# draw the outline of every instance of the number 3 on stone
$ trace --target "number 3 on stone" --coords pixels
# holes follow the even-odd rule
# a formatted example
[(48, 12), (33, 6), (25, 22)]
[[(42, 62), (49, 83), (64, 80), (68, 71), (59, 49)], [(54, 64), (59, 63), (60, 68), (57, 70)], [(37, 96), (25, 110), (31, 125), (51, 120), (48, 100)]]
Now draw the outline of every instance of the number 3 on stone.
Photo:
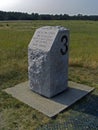
[(64, 43), (64, 49), (61, 48), (60, 51), (62, 55), (65, 55), (67, 53), (68, 49), (68, 45), (67, 44), (68, 40), (67, 36), (64, 35), (63, 37), (62, 35), (61, 42)]

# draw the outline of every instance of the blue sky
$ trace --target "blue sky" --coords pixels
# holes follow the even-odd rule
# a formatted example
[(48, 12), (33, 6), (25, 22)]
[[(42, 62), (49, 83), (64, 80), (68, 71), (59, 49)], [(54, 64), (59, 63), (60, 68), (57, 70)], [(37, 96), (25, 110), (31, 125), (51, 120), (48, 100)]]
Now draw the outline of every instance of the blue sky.
[(98, 0), (1, 0), (0, 5), (0, 10), (5, 11), (15, 11), (24, 12), (33, 13), (31, 12), (42, 14), (66, 14), (73, 15), (82, 14), (87, 15), (85, 14), (90, 15), (98, 15)]

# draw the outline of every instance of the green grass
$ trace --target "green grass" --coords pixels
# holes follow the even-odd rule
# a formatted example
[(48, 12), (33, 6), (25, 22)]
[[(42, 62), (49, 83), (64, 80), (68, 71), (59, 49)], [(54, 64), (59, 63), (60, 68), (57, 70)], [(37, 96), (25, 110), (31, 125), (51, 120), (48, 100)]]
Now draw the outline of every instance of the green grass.
[(60, 122), (70, 116), (71, 108), (66, 112), (60, 113), (55, 119), (51, 119), (47, 117), (39, 112), (33, 109), (13, 98), (9, 95), (4, 92), (2, 92), (2, 88), (3, 89), (14, 86), (14, 85), (24, 81), (28, 80), (28, 76), (27, 71), (28, 64), (27, 53), (28, 45), (33, 35), (36, 28), (47, 25), (59, 26), (63, 26), (70, 29), (70, 44), (69, 65), (69, 80), (89, 85), (94, 87), (98, 89), (98, 52), (98, 22), (94, 21), (65, 21), (61, 20), (63, 21), (12, 21), (0, 22), (0, 130), (32, 130), (47, 123), (51, 123)]

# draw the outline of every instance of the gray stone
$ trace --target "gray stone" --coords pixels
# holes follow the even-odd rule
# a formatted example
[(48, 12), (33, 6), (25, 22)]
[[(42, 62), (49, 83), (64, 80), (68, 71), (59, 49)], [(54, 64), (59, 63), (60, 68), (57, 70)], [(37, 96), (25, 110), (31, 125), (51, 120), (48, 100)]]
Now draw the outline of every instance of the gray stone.
[(31, 90), (49, 98), (67, 89), (68, 85), (68, 55), (69, 37), (69, 30), (63, 27), (53, 26), (47, 26), (37, 29), (28, 47), (28, 67), (29, 81)]

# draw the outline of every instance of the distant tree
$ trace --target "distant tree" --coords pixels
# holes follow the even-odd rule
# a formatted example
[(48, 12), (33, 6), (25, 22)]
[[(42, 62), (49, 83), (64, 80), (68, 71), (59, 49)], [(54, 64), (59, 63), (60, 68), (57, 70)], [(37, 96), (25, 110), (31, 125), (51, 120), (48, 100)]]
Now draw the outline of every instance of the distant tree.
[(98, 15), (89, 15), (91, 16), (79, 14), (77, 15), (70, 16), (67, 14), (62, 14), (58, 15), (58, 14), (53, 15), (47, 14), (40, 14), (40, 15), (37, 13), (27, 14), (29, 13), (14, 12), (8, 12), (0, 11), (0, 20), (93, 20), (98, 21)]
[(41, 14), (40, 16), (40, 20), (52, 20), (51, 15), (47, 14)]

